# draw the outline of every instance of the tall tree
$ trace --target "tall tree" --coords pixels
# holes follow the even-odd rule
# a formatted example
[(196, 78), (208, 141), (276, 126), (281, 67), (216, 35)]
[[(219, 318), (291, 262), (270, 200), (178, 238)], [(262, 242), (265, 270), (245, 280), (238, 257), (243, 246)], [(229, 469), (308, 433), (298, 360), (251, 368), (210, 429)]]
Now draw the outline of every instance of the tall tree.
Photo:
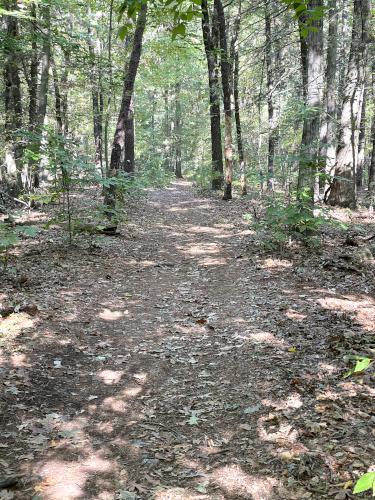
[[(142, 50), (143, 36), (146, 25), (147, 15), (147, 3), (143, 3), (138, 15), (134, 34), (132, 47), (129, 62), (125, 71), (123, 86), (123, 92), (121, 104), (112, 146), (110, 166), (110, 176), (116, 176), (121, 167), (121, 160), (123, 151), (125, 147), (125, 140), (126, 122), (129, 116), (129, 111), (134, 90), (134, 86), (140, 60)], [(113, 183), (106, 192), (106, 202), (109, 207), (115, 207), (115, 195), (116, 191)]]
[[(267, 100), (268, 122), (268, 143), (267, 166), (267, 186), (268, 190), (273, 191), (274, 187), (274, 161), (276, 142), (277, 138), (276, 133), (276, 125), (274, 107), (274, 71), (272, 61), (272, 44), (271, 21), (271, 17), (268, 4), (266, 2), (265, 7), (265, 57), (267, 81)], [(303, 52), (301, 52), (301, 58), (303, 58)]]
[(100, 44), (98, 43), (95, 45), (91, 28), (89, 26), (88, 33), (88, 41), (89, 55), (91, 74), (91, 86), (93, 118), (93, 131), (95, 147), (95, 163), (97, 168), (101, 171), (104, 177), (103, 154), (103, 109), (104, 103), (102, 83), (102, 73), (99, 61), (101, 53), (97, 54), (98, 49), (100, 52)]
[(348, 66), (347, 70), (340, 124), (339, 139), (336, 156), (336, 164), (335, 177), (332, 184), (328, 199), (328, 204), (346, 207), (356, 207), (356, 184), (355, 179), (358, 145), (358, 140), (361, 117), (366, 71), (368, 26), (370, 10), (370, 0), (354, 0), (352, 35)]
[[(370, 159), (368, 175), (368, 191), (371, 196), (375, 194), (375, 113), (374, 111), (372, 116), (371, 131), (371, 145), (372, 147)], [(375, 102), (375, 58), (372, 58), (371, 71), (372, 75), (372, 84), (371, 93), (373, 102)]]
[(223, 94), (224, 115), (225, 119), (224, 148), (225, 167), (224, 186), (223, 200), (228, 200), (232, 199), (233, 161), (232, 117), (232, 104), (231, 65), (228, 50), (228, 38), (226, 22), (224, 10), (221, 0), (214, 0), (214, 4), (217, 17), (219, 30), (220, 58), (221, 75)]
[(246, 171), (246, 167), (243, 142), (240, 106), (239, 77), (240, 62), (239, 61), (239, 34), (241, 25), (242, 9), (242, 3), (241, 0), (239, 2), (237, 15), (234, 21), (233, 32), (231, 43), (231, 61), (233, 69), (233, 88), (234, 110), (237, 144), (237, 148), (240, 176), (241, 195), (244, 196), (247, 194)]
[(355, 176), (357, 190), (361, 188), (363, 184), (363, 179), (365, 164), (366, 133), (366, 101), (367, 93), (366, 88), (364, 90), (362, 102), (361, 119), (359, 128), (358, 143), (358, 151), (357, 156), (356, 171)]
[[(3, 181), (16, 196), (22, 188), (22, 150), (21, 141), (17, 139), (16, 134), (21, 130), (23, 123), (23, 113), (21, 87), (21, 83), (18, 64), (19, 58), (18, 34), (19, 30), (17, 18), (13, 15), (5, 15), (6, 37), (6, 42), (4, 46), (4, 55), (5, 59), (4, 70), (4, 75), (5, 89), (4, 93), (5, 109), (5, 136), (6, 142), (5, 169), (2, 173)], [(9, 11), (14, 11), (18, 10), (17, 3), (13, 0), (6, 3), (5, 7)]]
[[(35, 117), (35, 124), (33, 125), (33, 129), (36, 133), (35, 141), (33, 148), (37, 157), (39, 156), (42, 142), (43, 127), (47, 113), (47, 109), (49, 89), (49, 75), (51, 63), (51, 17), (50, 6), (47, 4), (41, 8), (41, 22), (43, 26), (42, 37), (42, 44), (40, 52), (39, 73), (39, 83), (36, 90), (37, 96), (37, 103)], [(31, 183), (33, 188), (38, 188), (40, 185), (40, 161), (33, 162), (31, 175), (32, 179)]]
[(130, 104), (128, 114), (125, 123), (125, 140), (123, 156), (124, 156), (123, 163), (123, 170), (128, 173), (132, 174), (135, 170), (135, 129), (134, 106), (134, 97), (133, 95)]
[(209, 92), (210, 110), (211, 144), (212, 178), (212, 189), (221, 189), (223, 184), (223, 163), (222, 146), (221, 129), (220, 106), (219, 82), (217, 52), (218, 52), (218, 32), (217, 17), (214, 12), (210, 22), (207, 0), (202, 0), (201, 6), (202, 12), (202, 28), (205, 51), (207, 60)]
[(182, 179), (182, 157), (181, 145), (182, 123), (181, 100), (180, 94), (181, 92), (181, 82), (177, 81), (175, 85), (175, 107), (174, 130), (174, 164), (174, 171), (176, 178)]
[[(328, 5), (329, 9), (328, 11), (329, 21), (326, 59), (325, 82), (324, 108), (325, 114), (322, 120), (321, 146), (320, 155), (323, 165), (325, 173), (328, 175), (332, 174), (334, 169), (336, 156), (336, 126), (337, 100), (336, 98), (337, 88), (337, 13), (336, 0), (330, 0)], [(328, 188), (327, 182), (323, 183)]]
[[(320, 110), (322, 98), (323, 75), (322, 74), (322, 53), (323, 45), (322, 30), (323, 24), (321, 15), (311, 21), (311, 26), (307, 26), (306, 43), (306, 48), (307, 52), (306, 57), (305, 77), (307, 85), (306, 94), (306, 103), (300, 152), (300, 158), (298, 176), (298, 184), (297, 188), (300, 196), (304, 190), (313, 203), (314, 195), (315, 177), (318, 159), (320, 132)], [(323, 7), (322, 0), (309, 0), (307, 10), (312, 10)], [(301, 49), (305, 49), (301, 44)]]

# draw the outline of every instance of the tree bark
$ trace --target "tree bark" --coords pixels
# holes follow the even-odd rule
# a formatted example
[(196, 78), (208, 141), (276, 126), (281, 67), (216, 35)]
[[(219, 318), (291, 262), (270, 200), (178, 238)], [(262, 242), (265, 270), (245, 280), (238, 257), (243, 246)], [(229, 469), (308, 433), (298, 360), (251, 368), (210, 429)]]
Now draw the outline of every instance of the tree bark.
[(336, 167), (335, 176), (328, 199), (329, 205), (354, 208), (356, 204), (356, 188), (355, 179), (358, 145), (358, 139), (365, 80), (367, 51), (368, 24), (370, 8), (370, 0), (354, 0), (352, 36), (342, 109), (340, 125), (339, 139), (336, 156)]
[[(272, 60), (272, 43), (271, 22), (271, 18), (268, 5), (266, 3), (265, 8), (265, 37), (266, 41), (265, 52), (266, 69), (267, 79), (267, 99), (268, 121), (268, 144), (267, 167), (267, 188), (270, 192), (274, 190), (274, 160), (277, 137), (276, 132), (276, 123), (274, 109), (274, 74)], [(303, 54), (301, 45), (301, 57), (304, 62)], [(302, 74), (306, 74), (304, 70)]]
[(89, 27), (88, 32), (88, 44), (90, 60), (92, 89), (91, 88), (92, 99), (93, 121), (93, 130), (95, 149), (95, 162), (97, 169), (101, 172), (104, 178), (103, 155), (103, 112), (101, 103), (103, 99), (102, 81), (101, 76), (101, 71), (97, 63), (97, 55), (95, 49), (94, 42), (93, 42), (91, 29)]
[(128, 114), (126, 119), (125, 128), (125, 138), (124, 155), (124, 159), (123, 170), (128, 173), (134, 173), (135, 169), (135, 133), (134, 110), (134, 100), (132, 96), (129, 108)]
[(181, 103), (180, 99), (181, 83), (177, 82), (175, 85), (175, 105), (174, 136), (175, 162), (174, 171), (176, 178), (180, 179), (183, 178), (182, 174), (181, 155), (182, 157), (181, 146), (182, 122)]
[[(337, 13), (336, 0), (330, 0), (328, 13), (329, 17), (329, 22), (327, 48), (325, 78), (326, 82), (325, 93), (325, 116), (322, 124), (321, 137), (321, 148), (320, 155), (323, 165), (324, 172), (328, 175), (332, 175), (334, 170), (336, 155), (336, 124), (337, 102), (336, 97), (337, 87)], [(329, 185), (326, 178), (323, 182), (319, 183), (324, 187), (325, 192)]]
[[(322, 51), (323, 47), (322, 30), (322, 18), (312, 21), (306, 37), (307, 53), (307, 82), (306, 105), (300, 151), (300, 155), (297, 190), (300, 198), (302, 195), (308, 197), (313, 204), (314, 198), (315, 177), (318, 160), (320, 132), (320, 111), (322, 96), (322, 87), (323, 83), (322, 70)], [(322, 0), (310, 0), (308, 4), (308, 9), (313, 9), (322, 6)]]
[(365, 163), (365, 158), (366, 136), (366, 98), (367, 94), (366, 89), (364, 89), (362, 106), (358, 142), (358, 151), (356, 171), (355, 177), (357, 190), (363, 186), (363, 178)]
[(223, 199), (228, 200), (232, 199), (233, 158), (232, 122), (232, 107), (231, 64), (229, 58), (227, 43), (227, 32), (225, 16), (223, 6), (221, 0), (214, 0), (214, 4), (216, 11), (218, 21), (220, 49), (220, 58), (221, 76), (223, 93), (223, 97), (225, 124), (224, 147), (225, 169), (224, 190)]
[(163, 146), (164, 166), (165, 170), (173, 172), (173, 167), (171, 155), (171, 138), (172, 126), (170, 114), (169, 91), (169, 87), (166, 87), (163, 93), (164, 107), (163, 134), (164, 132)]
[(302, 89), (302, 93), (303, 101), (306, 105), (307, 96), (308, 80), (308, 49), (307, 40), (303, 33), (303, 28), (306, 21), (306, 17), (304, 13), (302, 13), (299, 18), (298, 24), (299, 32), (300, 47), (301, 67)]
[[(371, 133), (371, 140), (372, 148), (369, 167), (368, 176), (368, 190), (371, 197), (375, 192), (375, 113), (374, 111), (372, 116)], [(371, 70), (372, 76), (372, 99), (375, 103), (375, 59), (372, 58)]]
[[(147, 16), (147, 4), (143, 3), (137, 19), (130, 58), (124, 75), (123, 92), (120, 110), (118, 118), (112, 146), (110, 166), (110, 176), (116, 176), (121, 168), (121, 160), (122, 152), (125, 147), (125, 139), (126, 121), (128, 117), (136, 77), (141, 55), (142, 49), (143, 34), (145, 29)], [(116, 191), (114, 185), (110, 185), (110, 189), (106, 190), (105, 197), (107, 205), (111, 207), (115, 207), (115, 197)]]
[(34, 19), (31, 23), (32, 37), (33, 35), (31, 46), (32, 51), (31, 55), (30, 64), (30, 69), (28, 81), (29, 97), (29, 131), (33, 132), (35, 129), (37, 113), (37, 89), (38, 67), (38, 50), (36, 38), (37, 34), (36, 19), (36, 7), (33, 2), (31, 5), (31, 17)]
[(107, 47), (108, 51), (107, 55), (108, 61), (108, 76), (109, 88), (106, 93), (107, 95), (105, 107), (104, 134), (104, 153), (106, 174), (108, 174), (109, 169), (108, 146), (108, 136), (111, 104), (112, 100), (113, 84), (112, 59), (112, 42), (113, 20), (113, 12), (114, 0), (110, 0), (109, 11), (109, 18), (107, 40)]
[[(5, 114), (5, 139), (6, 143), (5, 152), (5, 169), (2, 173), (3, 182), (15, 197), (22, 188), (22, 159), (23, 149), (20, 141), (16, 135), (22, 128), (23, 122), (23, 117), (21, 83), (18, 64), (19, 56), (17, 52), (18, 24), (17, 18), (13, 16), (4, 16), (6, 29), (6, 40), (4, 48), (4, 76), (5, 88), (4, 92)], [(6, 10), (17, 10), (17, 3), (13, 0), (5, 4)]]
[(223, 164), (222, 143), (221, 130), (220, 105), (218, 67), (217, 54), (218, 44), (217, 21), (214, 14), (210, 28), (210, 21), (207, 0), (202, 0), (201, 6), (202, 12), (202, 28), (204, 44), (207, 62), (209, 91), (210, 113), (211, 141), (212, 182), (211, 183), (213, 190), (218, 190), (222, 188), (223, 184)]
[[(35, 129), (38, 134), (35, 147), (37, 153), (40, 153), (41, 144), (41, 140), (42, 129), (46, 115), (48, 99), (49, 76), (51, 57), (51, 51), (50, 28), (51, 24), (50, 11), (50, 6), (45, 6), (42, 10), (42, 18), (45, 32), (43, 34), (43, 42), (41, 50), (40, 65), (40, 79), (37, 91), (37, 111)], [(40, 166), (38, 161), (33, 167), (34, 170), (32, 184), (34, 188), (38, 188), (40, 185)]]
[(231, 45), (232, 45), (233, 76), (233, 86), (234, 108), (238, 158), (239, 163), (241, 196), (245, 196), (247, 193), (246, 170), (246, 166), (243, 143), (240, 107), (239, 86), (239, 50), (238, 39), (241, 23), (242, 10), (240, 1), (239, 5), (237, 18), (235, 19), (233, 36)]
[(62, 100), (59, 82), (56, 65), (53, 56), (51, 59), (52, 72), (54, 89), (55, 99), (55, 113), (57, 128), (58, 133), (62, 135), (64, 132), (63, 115)]

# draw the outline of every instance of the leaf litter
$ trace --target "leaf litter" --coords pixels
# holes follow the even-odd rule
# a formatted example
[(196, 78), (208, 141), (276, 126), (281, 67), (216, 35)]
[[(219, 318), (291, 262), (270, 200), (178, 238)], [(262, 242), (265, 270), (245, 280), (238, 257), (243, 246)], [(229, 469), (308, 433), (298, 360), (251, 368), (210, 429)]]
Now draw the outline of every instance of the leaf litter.
[[(131, 224), (120, 229), (122, 234), (94, 253), (82, 243), (70, 249), (40, 234), (40, 250), (31, 261), (26, 249), (17, 262), (18, 269), (31, 277), (19, 288), (9, 279), (2, 290), (2, 307), (14, 307), (10, 315), (1, 319), (1, 362), (3, 431), (0, 447), (1, 479), (17, 477), (17, 487), (1, 490), (1, 498), (72, 498), (151, 499), (155, 498), (220, 499), (230, 498), (289, 499), (352, 498), (355, 480), (374, 466), (374, 377), (372, 363), (375, 345), (372, 319), (375, 309), (372, 265), (359, 274), (321, 264), (335, 261), (340, 235), (332, 234), (324, 250), (327, 255), (295, 253), (278, 258), (263, 254), (241, 217), (248, 208), (246, 200), (227, 203), (215, 198), (199, 198), (183, 180), (170, 188), (152, 191), (148, 199), (131, 208)], [(366, 367), (353, 377), (342, 378), (351, 368), (345, 360), (348, 354)], [(22, 312), (17, 304), (35, 304), (38, 316)]]

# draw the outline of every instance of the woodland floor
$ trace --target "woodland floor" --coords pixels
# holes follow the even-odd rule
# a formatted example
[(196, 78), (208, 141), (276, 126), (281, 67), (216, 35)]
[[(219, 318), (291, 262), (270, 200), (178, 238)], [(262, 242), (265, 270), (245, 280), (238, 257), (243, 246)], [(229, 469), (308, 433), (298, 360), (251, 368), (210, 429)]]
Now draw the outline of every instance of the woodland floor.
[(3, 305), (35, 303), (39, 313), (17, 312), (0, 321), (0, 410), (0, 481), (10, 477), (20, 478), (17, 487), (0, 491), (0, 499), (126, 499), (184, 500), (193, 499), (337, 499), (369, 497), (351, 494), (351, 482), (375, 464), (375, 394), (373, 373), (349, 379), (341, 378), (348, 366), (343, 359), (346, 353), (364, 354), (373, 352), (375, 315), (374, 267), (369, 264), (359, 272), (328, 264), (343, 247), (340, 238), (328, 239), (321, 255), (294, 252), (278, 257), (259, 252), (255, 237), (243, 219), (247, 201), (229, 202), (198, 196), (188, 183), (182, 181), (150, 192), (148, 198), (133, 208), (119, 238), (106, 237), (101, 248), (59, 245), (46, 234), (24, 245), (15, 265), (21, 280), (7, 278), (1, 286), (0, 298)]

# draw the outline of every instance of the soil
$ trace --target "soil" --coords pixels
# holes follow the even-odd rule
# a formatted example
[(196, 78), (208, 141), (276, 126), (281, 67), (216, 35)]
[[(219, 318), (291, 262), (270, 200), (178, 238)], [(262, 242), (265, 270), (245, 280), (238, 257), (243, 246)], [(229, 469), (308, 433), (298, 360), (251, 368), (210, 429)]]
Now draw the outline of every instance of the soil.
[(151, 190), (147, 198), (132, 207), (128, 223), (119, 228), (120, 237), (103, 237), (100, 244), (67, 246), (56, 242), (48, 233), (24, 242), (14, 266), (14, 275), (4, 279), (0, 293), (1, 307), (16, 307), (13, 313), (0, 320), (0, 408), (1, 412), (0, 481), (14, 481), (1, 487), (0, 499), (68, 500), (79, 499), (153, 499), (157, 500), (224, 499), (326, 499), (367, 498), (370, 494), (352, 495), (353, 485), (358, 477), (375, 465), (375, 437), (374, 372), (372, 368), (355, 377), (342, 378), (350, 365), (345, 355), (375, 356), (374, 262), (345, 267), (337, 254), (345, 250), (343, 236), (328, 236), (321, 253), (293, 250), (277, 256), (265, 253), (242, 215), (249, 210), (249, 201), (226, 202), (198, 195), (187, 182), (179, 181), (166, 188)]

